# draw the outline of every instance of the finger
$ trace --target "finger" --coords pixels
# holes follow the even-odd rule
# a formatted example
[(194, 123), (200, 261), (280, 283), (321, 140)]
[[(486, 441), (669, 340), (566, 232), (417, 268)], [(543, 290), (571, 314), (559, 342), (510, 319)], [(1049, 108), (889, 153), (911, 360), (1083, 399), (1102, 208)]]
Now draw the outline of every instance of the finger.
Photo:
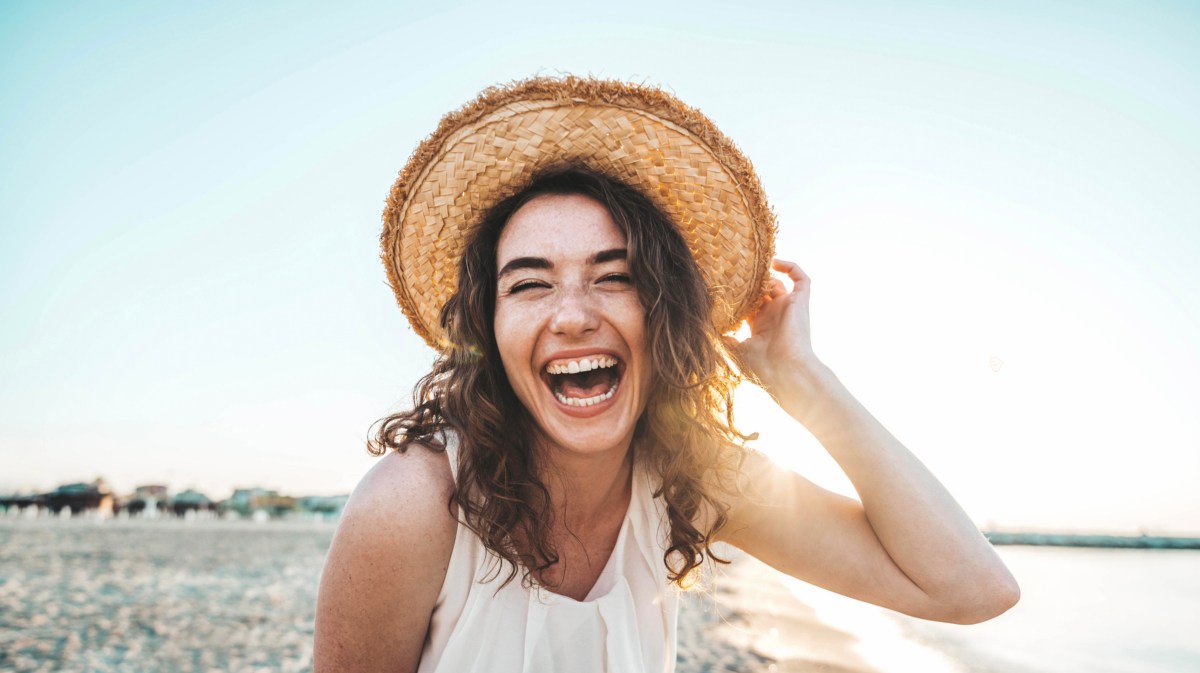
[(774, 270), (787, 274), (789, 278), (794, 284), (795, 288), (807, 287), (810, 282), (810, 278), (801, 268), (798, 264), (783, 259), (775, 258), (772, 265)]
[(781, 280), (773, 277), (770, 283), (768, 295), (771, 299), (775, 299), (787, 294), (787, 289)]

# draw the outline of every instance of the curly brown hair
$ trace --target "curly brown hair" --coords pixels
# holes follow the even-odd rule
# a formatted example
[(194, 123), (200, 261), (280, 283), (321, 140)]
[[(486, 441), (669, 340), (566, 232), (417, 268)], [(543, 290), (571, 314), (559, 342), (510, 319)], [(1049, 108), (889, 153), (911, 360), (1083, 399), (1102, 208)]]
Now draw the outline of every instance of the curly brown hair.
[[(508, 383), (492, 329), (497, 291), (497, 244), (509, 217), (535, 197), (551, 194), (584, 194), (605, 206), (626, 239), (630, 273), (644, 311), (653, 376), (646, 408), (636, 426), (632, 444), (639, 460), (662, 480), (654, 496), (663, 498), (670, 524), (670, 544), (664, 556), (670, 579), (680, 586), (705, 557), (724, 563), (709, 547), (716, 533), (728, 522), (723, 494), (734, 492), (748, 437), (737, 431), (733, 424), (732, 391), (740, 378), (711, 320), (712, 300), (688, 246), (671, 220), (639, 191), (582, 165), (565, 165), (541, 172), (527, 188), (493, 206), (474, 230), (460, 262), (458, 288), (443, 308), (439, 319), (450, 342), (414, 389), (413, 408), (383, 418), (367, 448), (377, 456), (392, 450), (403, 452), (414, 443), (442, 451), (445, 432), (452, 431), (460, 441), (457, 481), (449, 504), (495, 557), (509, 564), (508, 583), (522, 567), (524, 584), (559, 560), (548, 534), (552, 514), (548, 490), (538, 476), (535, 423)], [(708, 530), (700, 530), (694, 523), (703, 509)]]

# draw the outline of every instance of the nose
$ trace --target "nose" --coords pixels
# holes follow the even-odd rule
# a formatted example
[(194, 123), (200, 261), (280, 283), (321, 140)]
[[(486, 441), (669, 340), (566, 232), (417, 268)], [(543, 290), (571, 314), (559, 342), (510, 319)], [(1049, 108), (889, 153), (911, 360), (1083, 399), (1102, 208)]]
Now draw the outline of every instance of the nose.
[(586, 289), (574, 288), (563, 289), (560, 293), (548, 326), (552, 333), (570, 337), (584, 335), (596, 330), (599, 325), (599, 317), (594, 303), (594, 299)]

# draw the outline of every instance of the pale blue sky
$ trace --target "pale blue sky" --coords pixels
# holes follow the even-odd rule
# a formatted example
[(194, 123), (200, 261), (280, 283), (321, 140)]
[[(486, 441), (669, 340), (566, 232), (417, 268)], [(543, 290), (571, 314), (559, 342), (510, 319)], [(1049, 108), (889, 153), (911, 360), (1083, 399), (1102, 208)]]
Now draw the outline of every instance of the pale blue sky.
[[(24, 3), (0, 6), (0, 368), (0, 489), (39, 488), (102, 474), (122, 490), (147, 481), (205, 488), (219, 497), (235, 486), (260, 484), (295, 492), (346, 492), (371, 463), (361, 448), (369, 423), (402, 404), (432, 357), (395, 307), (376, 253), (382, 200), (407, 155), (443, 114), (492, 83), (561, 71), (660, 83), (708, 114), (753, 159), (781, 221), (778, 249), (813, 275), (815, 347), (864, 402), (950, 486), (976, 520), (1000, 525), (1200, 531), (1200, 413), (1200, 271), (1200, 9), (1190, 3), (792, 3), (733, 9), (725, 3), (603, 3), (584, 21), (560, 4), (243, 3)], [(763, 449), (835, 488), (846, 490), (818, 448), (806, 441), (751, 392), (740, 409), (747, 428), (763, 430)]]

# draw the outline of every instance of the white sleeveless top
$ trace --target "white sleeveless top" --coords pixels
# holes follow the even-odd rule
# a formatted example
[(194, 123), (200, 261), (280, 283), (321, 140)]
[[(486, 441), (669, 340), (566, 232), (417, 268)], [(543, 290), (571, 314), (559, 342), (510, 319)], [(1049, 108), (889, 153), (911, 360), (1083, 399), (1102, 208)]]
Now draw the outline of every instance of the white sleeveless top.
[[(640, 466), (634, 472), (629, 509), (610, 558), (590, 593), (581, 602), (539, 587), (525, 589), (520, 574), (501, 589), (508, 567), (490, 581), (486, 580), (497, 568), (480, 539), (460, 522), (446, 576), (434, 609), (417, 673), (658, 673), (675, 671), (679, 591), (669, 583), (663, 557), (670, 534), (664, 503), (652, 497), (652, 481)], [(457, 480), (458, 456), (456, 437), (446, 442), (452, 473)]]

